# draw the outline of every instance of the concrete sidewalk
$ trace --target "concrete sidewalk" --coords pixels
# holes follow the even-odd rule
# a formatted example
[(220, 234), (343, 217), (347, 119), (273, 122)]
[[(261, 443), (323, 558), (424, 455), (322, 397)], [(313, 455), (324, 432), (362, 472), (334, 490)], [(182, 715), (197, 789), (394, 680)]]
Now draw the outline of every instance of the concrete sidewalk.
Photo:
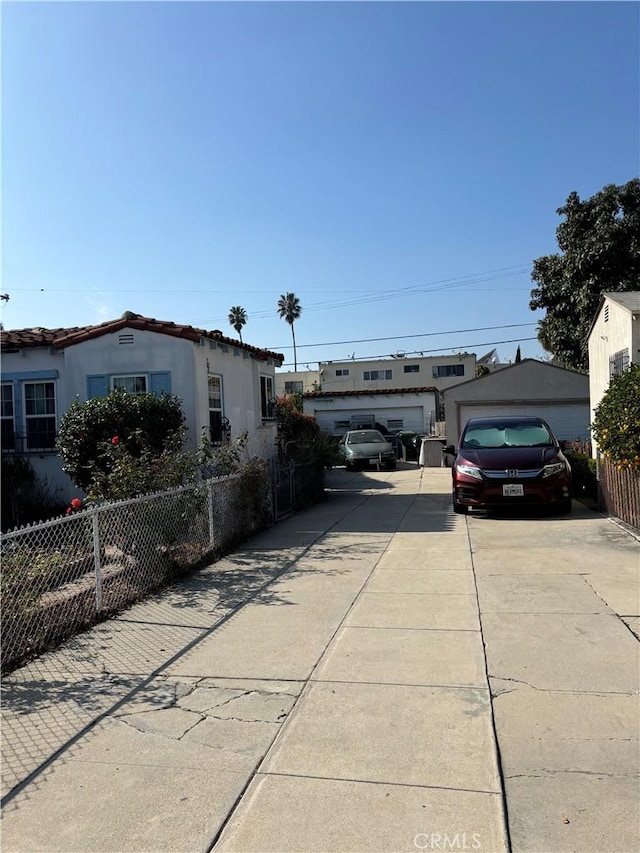
[(72, 851), (134, 853), (162, 851), (414, 851), (418, 850), (611, 851), (630, 853), (638, 849), (638, 641), (638, 577), (640, 542), (611, 522), (578, 507), (571, 517), (488, 518), (455, 516), (450, 509), (449, 471), (404, 465), (397, 472), (331, 473), (328, 501), (270, 529), (222, 561), (13, 673), (3, 685), (3, 852)]

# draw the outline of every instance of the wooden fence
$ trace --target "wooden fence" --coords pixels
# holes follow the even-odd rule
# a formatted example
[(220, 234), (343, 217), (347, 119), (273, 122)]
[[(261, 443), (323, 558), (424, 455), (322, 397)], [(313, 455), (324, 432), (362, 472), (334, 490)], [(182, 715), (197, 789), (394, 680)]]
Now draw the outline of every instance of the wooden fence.
[(640, 474), (638, 470), (625, 469), (618, 471), (613, 463), (605, 457), (600, 457), (598, 464), (598, 474), (601, 502), (608, 513), (615, 516), (636, 530), (640, 531)]

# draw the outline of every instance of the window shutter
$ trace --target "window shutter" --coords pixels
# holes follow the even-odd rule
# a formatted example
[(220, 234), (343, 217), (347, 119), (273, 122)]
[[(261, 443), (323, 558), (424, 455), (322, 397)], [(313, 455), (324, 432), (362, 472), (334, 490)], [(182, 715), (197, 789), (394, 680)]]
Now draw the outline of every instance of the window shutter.
[(87, 399), (98, 397), (105, 397), (108, 393), (108, 376), (104, 374), (100, 375), (93, 375), (87, 376)]
[(170, 394), (171, 392), (171, 379), (169, 371), (158, 371), (150, 373), (150, 391), (158, 396), (163, 393)]

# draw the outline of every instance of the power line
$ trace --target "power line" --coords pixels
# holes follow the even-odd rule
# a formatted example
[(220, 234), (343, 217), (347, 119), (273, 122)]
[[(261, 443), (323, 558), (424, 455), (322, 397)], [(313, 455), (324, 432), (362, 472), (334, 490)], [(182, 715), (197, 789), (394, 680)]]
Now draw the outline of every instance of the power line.
[[(496, 346), (501, 344), (518, 343), (537, 340), (537, 337), (529, 337), (527, 338), (520, 338), (507, 340), (468, 344), (464, 345), (465, 352), (468, 348), (492, 346)], [(422, 350), (404, 354), (407, 356), (414, 356), (423, 355), (426, 353), (442, 353), (443, 348), (436, 348), (434, 349)], [(368, 356), (361, 358), (355, 359), (356, 361), (377, 360), (381, 360), (387, 358), (388, 354), (374, 356)], [(332, 363), (342, 362), (349, 363), (353, 360), (348, 358), (346, 359), (332, 359)], [(459, 350), (463, 347), (447, 347), (446, 349)], [(293, 362), (285, 363), (281, 367), (290, 366)]]
[[(458, 329), (446, 331), (384, 337), (379, 337), (367, 339), (359, 339), (317, 343), (311, 344), (296, 344), (296, 351), (303, 348), (353, 344), (394, 340), (398, 340), (454, 334), (459, 334), (482, 331), (535, 326), (537, 322), (529, 322), (531, 323), (510, 324), (487, 327), (480, 327), (468, 329)], [(264, 347), (269, 350), (276, 351), (289, 349), (293, 349), (293, 345), (287, 346), (280, 346), (274, 349), (273, 347)]]
[[(323, 310), (338, 309), (394, 299), (402, 295), (414, 295), (464, 287), (504, 278), (509, 278), (520, 275), (528, 271), (528, 267), (518, 266), (501, 268), (481, 273), (476, 273), (465, 276), (439, 280), (424, 284), (382, 290), (375, 293), (370, 293), (364, 297), (355, 297), (341, 300), (313, 303), (302, 307), (305, 313)], [(228, 318), (200, 318), (191, 322), (198, 323), (217, 323), (224, 322)], [(273, 316), (274, 312), (270, 311), (250, 312), (253, 319), (260, 319)]]

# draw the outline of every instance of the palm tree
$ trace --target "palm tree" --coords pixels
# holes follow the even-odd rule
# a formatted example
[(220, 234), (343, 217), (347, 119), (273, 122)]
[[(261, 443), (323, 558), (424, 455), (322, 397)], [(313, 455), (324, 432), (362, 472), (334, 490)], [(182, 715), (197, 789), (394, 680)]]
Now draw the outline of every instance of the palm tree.
[(239, 336), (242, 343), (242, 335), (241, 331), (244, 325), (247, 323), (248, 317), (245, 309), (239, 306), (235, 306), (230, 308), (228, 319), (231, 326), (235, 329)]
[(282, 295), (278, 301), (278, 315), (291, 325), (294, 354), (294, 370), (297, 371), (297, 360), (295, 339), (294, 326), (294, 321), (300, 317), (302, 310), (299, 299), (294, 293), (287, 293)]

